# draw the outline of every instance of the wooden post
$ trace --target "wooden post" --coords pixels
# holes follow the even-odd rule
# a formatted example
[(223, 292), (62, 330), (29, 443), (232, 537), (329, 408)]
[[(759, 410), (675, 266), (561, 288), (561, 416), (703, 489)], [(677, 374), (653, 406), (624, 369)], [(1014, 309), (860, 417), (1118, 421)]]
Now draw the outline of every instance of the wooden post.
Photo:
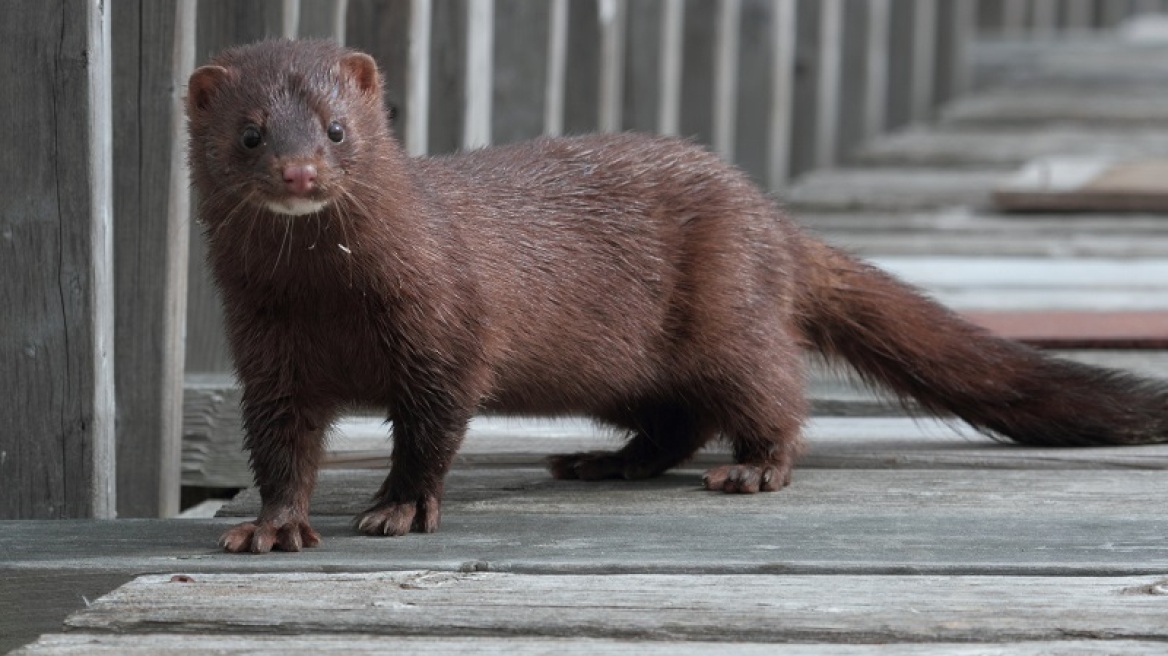
[(493, 93), (494, 9), (494, 0), (477, 0), (467, 5), (468, 13), (467, 21), (466, 95), (463, 122), (462, 148), (468, 150), (492, 144), (491, 121)]
[(565, 77), (567, 58), (568, 26), (568, 0), (551, 0), (548, 35), (548, 65), (545, 88), (544, 135), (557, 136), (563, 132), (564, 115)]
[(912, 36), (912, 58), (910, 120), (917, 123), (930, 117), (935, 99), (934, 79), (937, 53), (938, 0), (914, 0)]
[(728, 161), (733, 161), (735, 153), (735, 132), (738, 116), (738, 83), (739, 49), (741, 26), (741, 0), (720, 0), (716, 29), (714, 61), (714, 87), (712, 115), (713, 148)]
[(0, 105), (0, 120), (12, 142), (0, 152), (0, 173), (11, 193), (0, 194), (0, 353), (0, 387), (6, 400), (0, 406), (0, 465), (0, 519), (88, 517), (109, 518), (115, 514), (114, 295), (112, 232), (111, 44), (109, 4), (95, 0), (46, 0), (0, 3), (0, 47), (5, 65), (0, 68), (0, 85), (8, 100)]
[(772, 54), (770, 88), (770, 111), (768, 119), (769, 160), (767, 174), (768, 188), (777, 191), (789, 182), (792, 144), (791, 132), (794, 109), (793, 91), (794, 87), (797, 0), (772, 0), (771, 27), (771, 42)]
[(622, 125), (625, 34), (626, 28), (626, 5), (618, 0), (599, 0), (598, 8), (600, 40), (600, 69), (598, 93), (598, 130), (602, 132), (615, 132), (620, 130)]
[(657, 121), (656, 128), (659, 133), (665, 135), (677, 135), (679, 131), (681, 102), (683, 53), (682, 42), (684, 23), (684, 0), (664, 0), (661, 7), (658, 69), (659, 87)]
[(820, 0), (817, 84), (816, 130), (814, 150), (814, 165), (818, 168), (826, 168), (834, 165), (839, 135), (840, 89), (842, 71), (843, 39), (843, 0)]
[(117, 449), (118, 516), (126, 517), (171, 517), (179, 512), (183, 364), (189, 242), (189, 181), (186, 170), (182, 97), (187, 77), (194, 66), (194, 0), (162, 3), (141, 0), (112, 3), (114, 83), (113, 106), (116, 309)]
[(870, 0), (868, 7), (866, 45), (867, 44), (864, 111), (864, 138), (871, 139), (885, 130), (887, 118), (890, 52), (889, 47), (889, 35), (891, 16), (890, 0)]
[(406, 77), (406, 108), (411, 119), (406, 128), (404, 142), (407, 151), (411, 156), (425, 155), (428, 151), (429, 127), (430, 81), (430, 56), (432, 25), (432, 0), (411, 0), (408, 42), (408, 65)]

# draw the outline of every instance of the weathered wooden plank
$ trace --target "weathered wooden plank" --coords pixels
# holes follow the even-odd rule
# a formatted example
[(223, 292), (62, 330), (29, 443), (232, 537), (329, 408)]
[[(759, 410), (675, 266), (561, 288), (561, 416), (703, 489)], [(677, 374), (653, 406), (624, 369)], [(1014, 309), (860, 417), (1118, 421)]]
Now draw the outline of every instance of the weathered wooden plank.
[(194, 67), (194, 2), (181, 3), (121, 2), (111, 5), (113, 18), (115, 231), (117, 400), (117, 468), (118, 514), (123, 517), (168, 516), (178, 513), (182, 394), (189, 243), (190, 184), (185, 163), (185, 136), (182, 100), (187, 76)]
[(781, 200), (795, 213), (814, 211), (838, 212), (851, 211), (912, 211), (960, 206), (985, 207), (989, 205), (991, 191), (1011, 173), (1011, 167), (943, 170), (934, 167), (918, 168), (899, 168), (888, 167), (869, 169), (857, 168), (810, 172), (786, 189)]
[(67, 619), (67, 626), (77, 629), (140, 633), (162, 630), (295, 634), (332, 631), (389, 635), (576, 636), (670, 640), (710, 640), (730, 636), (745, 642), (1019, 641), (1064, 639), (1068, 636), (1090, 636), (1108, 639), (1167, 639), (1168, 627), (1162, 620), (1168, 609), (1168, 585), (1163, 577), (1057, 578), (954, 576), (851, 576), (845, 580), (815, 576), (748, 575), (622, 575), (572, 576), (410, 571), (360, 574), (195, 575), (190, 583), (175, 582), (168, 575), (139, 577)]
[(960, 208), (910, 212), (800, 213), (795, 219), (832, 243), (864, 256), (921, 255), (1000, 256), (1134, 258), (1139, 257), (1156, 258), (1167, 254), (1168, 222), (1154, 215), (1110, 214), (1024, 214), (1004, 216)]
[(1027, 128), (1049, 123), (1082, 124), (1097, 127), (1134, 129), (1158, 127), (1168, 123), (1168, 94), (1157, 86), (1133, 86), (1122, 93), (1090, 94), (1073, 87), (1014, 89), (972, 95), (948, 105), (942, 114), (942, 124), (948, 127), (968, 127), (985, 128), (992, 127)]
[(5, 65), (0, 72), (0, 85), (9, 100), (0, 105), (0, 120), (11, 136), (10, 147), (0, 150), (0, 172), (10, 193), (0, 194), (0, 360), (0, 389), (6, 398), (0, 410), (0, 475), (5, 491), (0, 497), (0, 518), (110, 517), (115, 513), (114, 298), (110, 16), (106, 4), (81, 0), (0, 4), (0, 47)]
[(1077, 88), (1084, 94), (1131, 88), (1135, 85), (1159, 85), (1168, 73), (1168, 46), (1163, 43), (1130, 43), (1104, 36), (1095, 38), (1067, 40), (1058, 42), (1046, 40), (1033, 41), (984, 39), (975, 45), (974, 52), (979, 86), (1009, 85), (1014, 88), (1025, 89), (1038, 83), (1047, 87), (1056, 85)]
[[(391, 650), (396, 653), (489, 654), (524, 656), (562, 654), (566, 656), (617, 655), (669, 656), (673, 654), (698, 656), (711, 653), (711, 645), (705, 642), (629, 639), (506, 637), (435, 637), (395, 636), (391, 638), (359, 635), (318, 634), (297, 636), (203, 635), (156, 633), (129, 636), (89, 633), (48, 634), (15, 654), (123, 654), (127, 656), (165, 654), (174, 656), (213, 653), (284, 654), (294, 652), (321, 654), (376, 654)], [(940, 654), (951, 656), (981, 656), (985, 654), (1010, 654), (1016, 656), (1047, 656), (1101, 653), (1147, 656), (1163, 654), (1163, 643), (1154, 641), (1082, 639), (1033, 642), (989, 643), (898, 643), (851, 645), (841, 644), (784, 644), (780, 651), (787, 656), (873, 656), (882, 655), (929, 656)], [(777, 645), (720, 639), (715, 647), (720, 651), (748, 656), (767, 656), (776, 653)]]
[[(845, 504), (800, 506), (783, 500), (797, 486), (778, 494), (745, 496), (710, 493), (698, 489), (691, 476), (669, 475), (657, 481), (621, 484), (614, 492), (632, 498), (664, 486), (689, 489), (694, 498), (705, 494), (725, 504), (718, 512), (688, 513), (684, 503), (667, 513), (587, 513), (572, 502), (582, 484), (565, 483), (564, 504), (553, 513), (511, 513), (445, 512), (438, 533), (379, 539), (356, 533), (349, 517), (319, 516), (312, 521), (325, 540), (320, 548), (256, 558), (223, 553), (215, 545), (221, 532), (240, 518), (209, 520), (76, 520), (7, 522), (0, 541), (6, 559), (0, 564), (0, 575), (38, 570), (127, 572), (294, 571), (368, 571), (390, 568), (573, 574), (622, 572), (687, 573), (897, 574), (960, 574), (1057, 576), (1163, 575), (1168, 568), (1162, 519), (1150, 510), (1135, 518), (1118, 511), (1107, 514), (1045, 513), (1043, 502), (1026, 496), (1026, 489), (1003, 490), (1001, 506), (1014, 508), (987, 515), (945, 506), (931, 512), (926, 488), (905, 503), (879, 507)], [(1163, 495), (1153, 499), (1131, 499), (1130, 507), (1163, 509)], [(594, 499), (613, 484), (598, 484), (585, 492)], [(742, 510), (758, 506), (770, 508), (769, 514)]]
[[(634, 516), (679, 515), (699, 519), (730, 512), (764, 522), (767, 518), (802, 523), (813, 517), (912, 512), (922, 517), (1013, 518), (1040, 515), (1045, 518), (1084, 518), (1123, 515), (1125, 519), (1153, 522), (1162, 517), (1163, 487), (1168, 480), (1164, 449), (1159, 449), (1159, 470), (1037, 470), (975, 469), (969, 464), (960, 469), (889, 470), (885, 469), (805, 468), (797, 468), (794, 482), (780, 494), (738, 498), (700, 489), (701, 468), (691, 464), (658, 480), (589, 482), (554, 480), (540, 465), (540, 459), (528, 457), (528, 464), (497, 469), (457, 467), (446, 481), (445, 515), (495, 516), (501, 520), (521, 514), (592, 516), (599, 515)], [(374, 470), (329, 470), (322, 472), (312, 502), (313, 515), (353, 517), (365, 509), (388, 469)], [(219, 510), (219, 517), (256, 517), (260, 507), (258, 492), (250, 488)], [(1029, 502), (1021, 508), (1014, 502), (1023, 491)], [(990, 455), (986, 461), (1001, 466), (1003, 458)], [(881, 464), (867, 454), (859, 454), (876, 468)], [(886, 450), (885, 459), (897, 457)]]
[(1063, 127), (1058, 125), (1019, 131), (998, 129), (941, 131), (930, 128), (911, 129), (877, 139), (865, 145), (856, 153), (856, 162), (871, 166), (911, 167), (969, 167), (975, 169), (1000, 166), (1018, 166), (1038, 157), (1057, 155), (1061, 157), (1082, 156), (1121, 158), (1154, 157), (1168, 151), (1168, 130), (1151, 128), (1142, 129)]

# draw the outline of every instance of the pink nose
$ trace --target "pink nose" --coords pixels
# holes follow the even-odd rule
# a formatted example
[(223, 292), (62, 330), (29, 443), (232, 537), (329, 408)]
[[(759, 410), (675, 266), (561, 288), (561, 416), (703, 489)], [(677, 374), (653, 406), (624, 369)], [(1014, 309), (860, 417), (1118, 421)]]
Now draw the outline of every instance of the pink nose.
[(283, 179), (286, 185), (287, 190), (294, 195), (301, 196), (305, 196), (314, 190), (317, 176), (317, 170), (313, 164), (295, 164), (286, 166), (283, 170)]

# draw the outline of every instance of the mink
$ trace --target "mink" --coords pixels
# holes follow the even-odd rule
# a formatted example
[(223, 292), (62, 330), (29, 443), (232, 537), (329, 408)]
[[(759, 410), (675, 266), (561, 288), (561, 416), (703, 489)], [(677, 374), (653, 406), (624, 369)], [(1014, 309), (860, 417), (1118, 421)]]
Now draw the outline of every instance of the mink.
[(625, 133), (539, 139), (445, 156), (409, 158), (391, 133), (383, 103), (383, 78), (371, 56), (324, 41), (270, 41), (227, 50), (193, 73), (188, 88), (190, 166), (242, 397), (245, 445), (263, 504), (257, 520), (228, 529), (219, 542), (227, 551), (299, 550), (321, 542), (309, 523), (309, 502), (327, 433), (339, 413), (356, 406), (379, 408), (392, 423), (392, 465), (370, 508), (355, 518), (356, 529), (374, 536), (436, 531), (445, 478), (473, 414), (584, 415), (628, 433), (619, 451), (563, 454), (548, 459), (553, 477), (585, 480), (652, 477), (678, 465), (714, 438), (729, 442), (733, 462), (705, 472), (704, 487), (735, 494), (777, 490), (789, 484), (806, 416), (805, 349), (852, 366), (864, 380), (939, 416), (956, 416), (979, 429), (1028, 445), (1073, 446), (1150, 443), (1168, 440), (1168, 388), (1121, 372), (1060, 360), (977, 328), (903, 282), (803, 232), (739, 169), (687, 140)]

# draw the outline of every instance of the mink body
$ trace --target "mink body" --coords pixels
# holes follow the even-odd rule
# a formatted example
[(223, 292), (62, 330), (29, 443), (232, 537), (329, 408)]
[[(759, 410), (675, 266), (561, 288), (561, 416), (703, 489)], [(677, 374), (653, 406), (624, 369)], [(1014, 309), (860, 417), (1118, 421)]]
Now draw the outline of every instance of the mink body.
[(745, 493), (779, 489), (789, 482), (806, 413), (802, 351), (809, 348), (854, 366), (863, 378), (939, 415), (960, 417), (977, 427), (1024, 443), (1056, 446), (1147, 443), (1168, 440), (1168, 390), (1130, 375), (1050, 358), (1024, 346), (990, 336), (893, 278), (801, 232), (741, 171), (683, 140), (627, 134), (550, 138), (445, 157), (408, 158), (391, 135), (383, 108), (381, 78), (371, 57), (324, 42), (273, 41), (227, 51), (193, 74), (189, 83), (190, 159), (214, 277), (223, 297), (228, 335), (243, 396), (245, 443), (264, 504), (257, 520), (227, 530), (220, 542), (229, 551), (297, 550), (320, 542), (308, 521), (308, 504), (327, 431), (340, 412), (356, 405), (383, 408), (393, 423), (392, 470), (355, 526), (364, 533), (390, 535), (437, 530), (444, 479), (472, 415), (481, 411), (550, 415), (584, 414), (628, 432), (628, 443), (619, 451), (566, 454), (548, 461), (554, 477), (587, 479), (651, 477), (681, 463), (712, 438), (730, 441), (734, 463), (709, 470), (703, 480), (708, 489)]

